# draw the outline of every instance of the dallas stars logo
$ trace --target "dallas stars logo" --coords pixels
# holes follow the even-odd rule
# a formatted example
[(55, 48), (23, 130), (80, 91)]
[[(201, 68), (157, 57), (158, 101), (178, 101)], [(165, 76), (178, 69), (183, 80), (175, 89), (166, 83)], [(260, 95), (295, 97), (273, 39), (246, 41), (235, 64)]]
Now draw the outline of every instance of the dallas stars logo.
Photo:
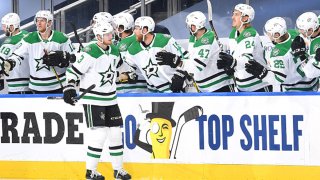
[(152, 64), (152, 62), (150, 58), (149, 61), (148, 65), (144, 68), (141, 68), (145, 71), (145, 75), (146, 74), (148, 79), (152, 78), (150, 77), (152, 76), (159, 77), (157, 73), (158, 72), (158, 68), (157, 64)]
[(42, 63), (42, 58), (38, 58), (40, 59), (35, 59), (35, 60), (37, 63), (36, 67), (36, 71), (38, 71), (44, 68), (45, 68), (49, 71), (50, 71), (50, 67)]
[(100, 81), (101, 83), (100, 87), (106, 84), (106, 83), (110, 83), (110, 86), (113, 82), (114, 74), (115, 73), (111, 68), (111, 64), (108, 69), (104, 72), (99, 72), (99, 73), (102, 77)]

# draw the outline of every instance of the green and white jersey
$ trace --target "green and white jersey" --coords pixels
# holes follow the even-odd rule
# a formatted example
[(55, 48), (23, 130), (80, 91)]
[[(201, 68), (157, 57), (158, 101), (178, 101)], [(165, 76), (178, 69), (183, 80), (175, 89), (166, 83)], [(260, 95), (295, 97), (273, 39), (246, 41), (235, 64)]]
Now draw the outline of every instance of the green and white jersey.
[(235, 72), (234, 75), (236, 79), (236, 87), (241, 91), (249, 91), (247, 92), (253, 91), (264, 88), (269, 85), (269, 84), (255, 77), (251, 74), (245, 71), (245, 65), (248, 61), (253, 59), (258, 62), (263, 66), (267, 67), (267, 63), (264, 57), (264, 52), (262, 44), (258, 33), (252, 26), (243, 30), (239, 35), (237, 29), (233, 28), (230, 34), (229, 39), (230, 52), (233, 57), (237, 60), (237, 64), (235, 68)]
[(90, 44), (84, 48), (83, 52), (78, 53), (76, 62), (70, 67), (67, 70), (66, 76), (68, 81), (73, 80), (80, 80), (80, 92), (82, 92), (94, 83), (96, 86), (93, 90), (87, 93), (79, 102), (82, 104), (89, 104), (93, 105), (106, 106), (113, 105), (117, 104), (116, 85), (116, 67), (120, 59), (120, 55), (118, 49), (113, 45), (108, 46), (107, 50), (104, 50), (96, 44)]
[(194, 78), (201, 92), (212, 92), (217, 90), (225, 86), (229, 85), (233, 83), (232, 77), (227, 75), (223, 69), (217, 69), (217, 61), (219, 57), (220, 48), (218, 44), (212, 31), (208, 30), (205, 34), (203, 34), (198, 40), (194, 35), (190, 36), (189, 41), (188, 49), (189, 55), (189, 59), (183, 61), (183, 65), (182, 68), (188, 72), (194, 74)]
[(318, 36), (312, 39), (311, 40), (310, 46), (308, 52), (309, 55), (308, 60), (303, 69), (307, 77), (313, 78), (316, 77), (318, 78), (320, 75), (320, 64), (319, 62), (315, 60), (315, 54), (317, 49), (320, 48), (320, 36)]
[[(141, 72), (139, 69), (136, 69), (135, 72), (138, 77), (137, 83), (133, 84), (125, 83), (121, 83), (117, 82), (117, 92), (120, 93), (140, 93), (147, 92), (147, 85), (146, 81)], [(119, 72), (125, 72), (129, 71), (127, 66), (129, 65), (126, 62), (127, 51), (129, 47), (132, 43), (136, 41), (136, 37), (133, 33), (132, 35), (120, 40), (117, 45), (118, 48), (120, 52), (123, 62), (121, 66), (118, 69)]]
[(155, 33), (152, 41), (150, 45), (146, 47), (141, 43), (136, 41), (132, 43), (128, 50), (128, 53), (126, 57), (126, 62), (131, 66), (140, 70), (143, 76), (147, 82), (147, 87), (150, 92), (171, 92), (170, 87), (171, 79), (176, 69), (169, 66), (162, 66), (158, 65), (155, 55), (159, 52), (164, 50), (172, 53), (182, 57), (183, 59), (186, 52), (170, 35), (158, 33)]
[[(29, 83), (29, 79), (30, 75), (29, 70), (29, 65), (28, 61), (22, 61), (21, 63), (17, 63), (15, 68), (11, 71), (9, 72), (9, 76), (5, 77), (8, 87), (8, 92), (15, 92), (30, 91), (29, 87), (28, 89)], [(22, 38), (26, 36), (28, 33), (27, 31), (21, 30), (19, 33), (13, 36), (7, 38), (3, 43), (0, 48), (0, 57), (4, 59), (8, 59), (16, 49), (20, 47)]]
[[(30, 75), (30, 79), (29, 88), (33, 90), (40, 91), (50, 91), (55, 90), (61, 88), (59, 82), (56, 77), (52, 67), (47, 66), (41, 62), (43, 62), (42, 58), (46, 52), (55, 51), (59, 50), (62, 51), (66, 51), (72, 54), (74, 53), (74, 47), (71, 42), (69, 38), (64, 34), (60, 32), (51, 30), (52, 32), (48, 40), (43, 40), (37, 31), (28, 34), (21, 42), (21, 47), (19, 48), (13, 53), (12, 58), (18, 63), (22, 60), (29, 60)], [(65, 84), (65, 76), (66, 68), (54, 67), (62, 83)]]
[(298, 34), (298, 32), (294, 30), (288, 30), (289, 37), (286, 41), (276, 44), (271, 53), (269, 61), (270, 65), (270, 70), (267, 75), (263, 80), (273, 85), (280, 85), (282, 92), (289, 91), (293, 92), (296, 91), (317, 91), (318, 87), (318, 78), (310, 78), (306, 77), (302, 69), (303, 63), (299, 58), (295, 58), (292, 54), (291, 47), (292, 42)]

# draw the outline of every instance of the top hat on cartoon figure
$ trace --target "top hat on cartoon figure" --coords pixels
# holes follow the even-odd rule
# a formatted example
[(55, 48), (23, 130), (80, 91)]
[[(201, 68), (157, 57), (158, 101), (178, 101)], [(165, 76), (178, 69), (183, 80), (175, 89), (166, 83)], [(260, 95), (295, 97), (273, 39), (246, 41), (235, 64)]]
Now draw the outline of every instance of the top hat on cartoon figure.
[(174, 127), (176, 126), (176, 122), (171, 118), (174, 104), (174, 102), (152, 102), (152, 113), (148, 113), (146, 116), (146, 117), (151, 119), (156, 118), (162, 118), (167, 120), (171, 122), (172, 127)]

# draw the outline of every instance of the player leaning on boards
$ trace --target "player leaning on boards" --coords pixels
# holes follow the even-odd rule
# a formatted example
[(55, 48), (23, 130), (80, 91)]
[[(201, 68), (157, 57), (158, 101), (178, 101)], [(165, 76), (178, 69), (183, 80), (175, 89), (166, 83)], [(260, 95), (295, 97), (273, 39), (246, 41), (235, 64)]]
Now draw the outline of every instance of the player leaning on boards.
[(69, 65), (69, 61), (73, 61), (72, 55), (74, 52), (74, 48), (69, 38), (65, 34), (51, 29), (53, 22), (53, 16), (50, 11), (42, 10), (36, 13), (34, 21), (37, 27), (37, 31), (28, 34), (21, 42), (21, 46), (6, 60), (5, 59), (3, 69), (6, 75), (21, 61), (28, 60), (30, 69), (30, 79), (29, 88), (33, 90), (37, 94), (62, 93), (63, 85), (66, 79), (65, 78), (66, 67)]
[[(16, 49), (20, 47), (22, 38), (26, 36), (28, 32), (20, 29), (20, 17), (15, 13), (7, 13), (2, 19), (2, 25), (4, 33), (7, 37), (3, 43), (0, 48), (0, 59), (1, 65), (3, 60), (8, 59)], [(29, 84), (29, 79), (30, 75), (29, 70), (29, 63), (26, 59), (25, 61), (21, 61), (21, 64), (18, 64), (17, 67), (12, 70), (6, 78), (5, 77), (8, 87), (8, 94), (32, 94), (32, 91), (28, 88)]]
[(217, 61), (219, 57), (220, 48), (215, 38), (214, 32), (205, 28), (206, 18), (204, 14), (200, 11), (196, 11), (189, 14), (186, 18), (186, 23), (191, 35), (189, 39), (189, 43), (188, 50), (190, 55), (188, 60), (181, 61), (181, 58), (177, 57), (173, 54), (168, 52), (160, 52), (156, 55), (159, 64), (164, 65), (169, 65), (174, 68), (179, 66), (184, 70), (176, 70), (182, 73), (176, 73), (172, 80), (172, 87), (176, 87), (172, 92), (178, 92), (182, 91), (184, 82), (187, 78), (189, 73), (194, 73), (194, 78), (201, 92), (234, 92), (232, 78), (226, 74), (226, 72), (222, 69), (218, 69), (217, 65)]
[(298, 17), (296, 21), (296, 26), (299, 31), (301, 36), (302, 36), (309, 42), (310, 42), (309, 48), (307, 48), (304, 39), (299, 36), (295, 38), (293, 42), (291, 47), (293, 52), (295, 52), (293, 54), (295, 57), (300, 59), (305, 62), (303, 69), (307, 77), (312, 78), (319, 78), (320, 74), (320, 31), (319, 20), (315, 13), (311, 12), (305, 12)]
[[(119, 67), (119, 71), (127, 72), (126, 73), (127, 76), (130, 75), (129, 70), (131, 69), (127, 69), (126, 56), (128, 52), (128, 48), (130, 47), (132, 43), (136, 41), (136, 37), (134, 33), (133, 32), (134, 24), (134, 20), (133, 16), (129, 13), (120, 13), (114, 16), (114, 21), (116, 29), (116, 35), (118, 38), (117, 48), (119, 49), (121, 56), (120, 64), (118, 65)], [(136, 74), (137, 78), (138, 79), (131, 78), (129, 79), (134, 79), (134, 81), (130, 81), (119, 83), (121, 82), (117, 82), (117, 92), (120, 93), (140, 93), (147, 92), (147, 86), (146, 81), (143, 76), (140, 70), (136, 69), (134, 73)]]
[(256, 61), (250, 60), (245, 66), (247, 72), (264, 81), (269, 83), (273, 85), (280, 85), (281, 91), (317, 91), (318, 87), (318, 78), (307, 78), (304, 73), (302, 69), (303, 62), (299, 58), (295, 58), (292, 54), (291, 47), (292, 42), (298, 34), (298, 32), (294, 30), (287, 30), (287, 26), (285, 20), (280, 17), (274, 17), (266, 22), (264, 29), (266, 36), (268, 36), (270, 40), (274, 42), (275, 46), (272, 51), (268, 60), (270, 64), (270, 70), (268, 70), (263, 66)]
[(169, 35), (165, 34), (157, 33), (153, 33), (155, 26), (154, 20), (150, 17), (146, 16), (143, 16), (136, 19), (134, 32), (136, 36), (137, 41), (133, 42), (128, 51), (126, 58), (126, 62), (134, 69), (139, 69), (142, 73), (147, 82), (147, 87), (150, 92), (172, 92), (170, 88), (171, 84), (171, 79), (176, 71), (176, 69), (169, 66), (161, 66), (157, 64), (156, 54), (161, 51), (165, 51), (170, 52), (182, 58), (188, 53), (176, 42), (174, 38)]
[(86, 162), (86, 179), (103, 180), (104, 176), (97, 172), (97, 166), (103, 150), (104, 143), (108, 139), (110, 157), (114, 172), (114, 177), (117, 179), (131, 179), (131, 177), (123, 168), (123, 150), (121, 126), (123, 125), (122, 117), (117, 103), (116, 86), (115, 82), (116, 78), (116, 66), (121, 57), (118, 50), (112, 43), (113, 27), (108, 23), (94, 23), (93, 30), (98, 43), (93, 43), (84, 48), (83, 52), (78, 55), (76, 61), (67, 71), (67, 80), (68, 84), (64, 90), (64, 101), (74, 106), (76, 94), (75, 82), (80, 79), (80, 91), (83, 91), (93, 84), (96, 84), (96, 87), (85, 95), (79, 102), (83, 104), (88, 130), (86, 132), (86, 136), (88, 144)]
[(250, 92), (267, 92), (272, 91), (272, 86), (267, 83), (262, 81), (262, 77), (257, 78), (251, 74), (245, 71), (245, 65), (249, 60), (253, 60), (258, 62), (265, 67), (267, 67), (267, 63), (264, 57), (264, 52), (258, 32), (250, 25), (253, 20), (255, 15), (255, 11), (251, 6), (244, 4), (239, 4), (235, 6), (232, 17), (232, 30), (229, 37), (230, 55), (223, 52), (220, 52), (219, 56), (222, 60), (218, 60), (217, 65), (219, 69), (234, 68), (235, 72), (234, 74), (236, 81), (236, 85), (237, 89), (241, 92), (245, 91)]

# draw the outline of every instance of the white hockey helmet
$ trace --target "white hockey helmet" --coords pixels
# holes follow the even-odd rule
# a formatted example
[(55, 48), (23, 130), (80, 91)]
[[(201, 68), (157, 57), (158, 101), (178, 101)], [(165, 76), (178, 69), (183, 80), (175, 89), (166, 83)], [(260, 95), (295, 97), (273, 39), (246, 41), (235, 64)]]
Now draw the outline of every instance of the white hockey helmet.
[(115, 27), (113, 19), (113, 17), (110, 13), (106, 12), (99, 12), (95, 14), (92, 19), (92, 26), (96, 23), (110, 23), (108, 24), (112, 25), (112, 27)]
[(47, 20), (47, 24), (50, 20), (53, 24), (53, 16), (51, 12), (47, 10), (41, 10), (37, 12), (34, 19), (34, 23), (36, 24), (37, 20), (37, 18), (45, 18)]
[(244, 16), (248, 16), (248, 21), (243, 23), (247, 23), (252, 22), (255, 16), (255, 12), (253, 8), (249, 5), (245, 4), (237, 4), (234, 9), (240, 12), (241, 12), (241, 16), (243, 17)]
[(135, 26), (141, 28), (142, 30), (145, 26), (146, 27), (148, 28), (148, 32), (153, 32), (155, 27), (155, 23), (153, 19), (151, 17), (147, 16), (142, 16), (138, 18), (135, 21)]
[(187, 15), (186, 20), (187, 27), (189, 28), (190, 32), (192, 33), (194, 32), (191, 32), (191, 25), (193, 25), (197, 28), (196, 29), (194, 33), (198, 31), (200, 29), (204, 27), (205, 27), (206, 20), (206, 16), (200, 11), (195, 11)]
[(102, 38), (104, 34), (113, 34), (113, 28), (111, 24), (109, 23), (95, 23), (92, 28), (93, 32), (97, 38), (98, 35), (100, 35)]
[(9, 13), (7, 14), (3, 17), (1, 22), (3, 26), (4, 24), (7, 30), (8, 29), (9, 29), (11, 25), (15, 28), (13, 29), (19, 28), (20, 26), (20, 18), (18, 14), (14, 13)]
[(125, 32), (125, 30), (130, 30), (130, 29), (132, 30), (134, 26), (134, 20), (133, 16), (129, 13), (120, 13), (114, 16), (114, 22), (117, 28), (119, 28), (119, 26), (123, 26)]
[(310, 30), (312, 30), (312, 32), (309, 36), (310, 37), (317, 28), (318, 30), (319, 25), (319, 21), (317, 15), (315, 13), (311, 12), (305, 12), (298, 17), (296, 21), (296, 26), (299, 31), (305, 33), (306, 37), (307, 35), (308, 37), (307, 32)]
[[(287, 28), (286, 21), (281, 17), (275, 17), (273, 18), (268, 20), (265, 25), (264, 27), (264, 31), (265, 35), (266, 35), (272, 39), (277, 39), (281, 37), (285, 34), (287, 33)], [(276, 37), (275, 36), (276, 34), (280, 34)]]

